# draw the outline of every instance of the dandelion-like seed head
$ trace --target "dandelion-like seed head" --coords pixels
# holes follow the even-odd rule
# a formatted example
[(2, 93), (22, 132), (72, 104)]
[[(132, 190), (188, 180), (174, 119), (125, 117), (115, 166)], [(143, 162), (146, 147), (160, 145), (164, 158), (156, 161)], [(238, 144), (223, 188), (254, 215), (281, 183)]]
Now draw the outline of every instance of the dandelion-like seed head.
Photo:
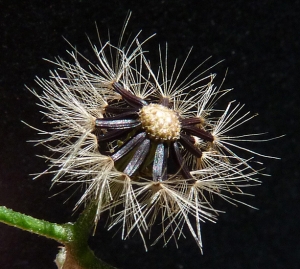
[[(172, 238), (176, 241), (185, 234), (182, 226), (187, 226), (198, 246), (202, 251), (201, 230), (201, 223), (208, 220), (214, 222), (221, 211), (213, 207), (211, 198), (216, 196), (234, 204), (241, 203), (237, 197), (243, 194), (243, 187), (260, 184), (256, 177), (259, 172), (252, 167), (252, 156), (247, 159), (239, 156), (234, 151), (235, 147), (251, 154), (258, 154), (238, 144), (244, 141), (261, 141), (250, 138), (259, 134), (230, 135), (231, 131), (253, 118), (249, 113), (242, 113), (243, 106), (231, 102), (224, 110), (215, 108), (216, 102), (229, 91), (213, 85), (215, 74), (210, 74), (209, 69), (199, 72), (202, 63), (188, 75), (183, 77), (182, 70), (188, 59), (189, 54), (181, 67), (176, 60), (172, 69), (168, 68), (167, 48), (164, 54), (160, 48), (160, 66), (158, 72), (154, 72), (143, 48), (144, 42), (140, 42), (137, 34), (132, 41), (126, 41), (127, 47), (121, 45), (128, 19), (123, 29), (118, 46), (114, 46), (110, 41), (101, 44), (100, 48), (93, 46), (98, 63), (94, 64), (77, 51), (71, 53), (73, 64), (59, 58), (54, 63), (59, 69), (51, 72), (50, 80), (37, 79), (37, 83), (43, 90), (42, 94), (31, 90), (39, 99), (45, 115), (54, 126), (53, 131), (39, 131), (44, 137), (37, 142), (46, 146), (52, 153), (47, 159), (50, 165), (45, 173), (53, 173), (53, 183), (80, 184), (85, 188), (76, 206), (92, 204), (97, 204), (96, 223), (104, 211), (110, 211), (108, 228), (120, 227), (123, 240), (138, 231), (147, 249), (145, 234), (150, 232), (153, 226), (161, 225), (161, 234), (154, 240), (154, 244), (162, 239), (166, 245)], [(88, 62), (89, 69), (82, 68), (80, 58)]]

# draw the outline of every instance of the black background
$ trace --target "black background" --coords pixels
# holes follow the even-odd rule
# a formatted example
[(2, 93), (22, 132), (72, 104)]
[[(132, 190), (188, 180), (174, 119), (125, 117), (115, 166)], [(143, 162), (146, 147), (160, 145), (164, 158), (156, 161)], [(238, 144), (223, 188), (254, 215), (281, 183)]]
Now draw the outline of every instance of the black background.
[[(280, 156), (282, 160), (261, 159), (272, 177), (264, 177), (262, 186), (250, 190), (257, 197), (243, 200), (259, 208), (255, 210), (243, 206), (235, 207), (220, 203), (220, 207), (228, 212), (221, 215), (217, 224), (206, 223), (202, 227), (204, 255), (200, 254), (191, 236), (179, 241), (179, 250), (172, 241), (166, 249), (159, 244), (146, 253), (138, 236), (126, 241), (120, 240), (120, 234), (104, 231), (104, 220), (99, 223), (96, 237), (91, 239), (91, 245), (99, 257), (119, 268), (288, 268), (299, 268), (300, 251), (299, 244), (299, 173), (297, 165), (299, 161), (299, 68), (300, 52), (299, 1), (118, 1), (81, 1), (0, 1), (0, 127), (0, 204), (35, 217), (61, 223), (76, 219), (71, 214), (76, 197), (64, 203), (70, 192), (50, 198), (58, 189), (49, 190), (51, 179), (46, 177), (33, 181), (29, 174), (42, 171), (46, 168), (46, 163), (34, 155), (47, 153), (43, 148), (35, 147), (25, 141), (38, 138), (36, 132), (23, 124), (21, 120), (40, 128), (42, 120), (35, 99), (23, 86), (35, 87), (34, 76), (47, 77), (52, 66), (41, 58), (53, 59), (59, 55), (67, 59), (66, 49), (71, 49), (61, 36), (66, 38), (88, 57), (93, 57), (85, 32), (97, 43), (95, 25), (96, 21), (101, 34), (106, 34), (108, 28), (113, 39), (118, 37), (128, 10), (133, 12), (127, 31), (134, 33), (143, 28), (142, 37), (158, 33), (147, 45), (151, 52), (151, 61), (155, 64), (158, 58), (158, 44), (164, 44), (167, 40), (170, 50), (170, 58), (182, 60), (192, 45), (194, 47), (188, 68), (194, 67), (208, 57), (213, 55), (210, 64), (227, 59), (214, 69), (222, 80), (227, 67), (229, 68), (224, 87), (234, 87), (234, 91), (219, 104), (224, 107), (231, 98), (246, 104), (246, 109), (261, 115), (245, 127), (245, 132), (269, 132), (269, 137), (287, 134), (283, 139), (248, 146), (264, 154)], [(0, 268), (55, 268), (53, 261), (57, 252), (58, 243), (0, 224)]]

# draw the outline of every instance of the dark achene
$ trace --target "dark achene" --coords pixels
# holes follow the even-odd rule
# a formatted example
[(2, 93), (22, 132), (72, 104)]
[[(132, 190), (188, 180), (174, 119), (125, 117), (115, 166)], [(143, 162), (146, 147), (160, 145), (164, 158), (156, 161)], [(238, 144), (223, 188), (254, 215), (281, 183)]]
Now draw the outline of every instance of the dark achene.
[[(213, 142), (214, 138), (210, 133), (195, 126), (201, 122), (200, 118), (195, 117), (189, 118), (180, 118), (177, 113), (169, 108), (169, 102), (167, 98), (162, 98), (160, 102), (150, 103), (134, 95), (122, 87), (121, 83), (115, 82), (113, 85), (113, 89), (120, 94), (125, 102), (120, 105), (109, 104), (105, 109), (106, 113), (104, 118), (96, 119), (96, 132), (100, 131), (101, 134), (97, 136), (98, 142), (100, 144), (106, 143), (107, 149), (108, 143), (116, 141), (118, 139), (127, 142), (121, 146), (117, 146), (114, 152), (111, 156), (114, 161), (118, 161), (128, 154), (130, 155), (124, 168), (123, 172), (130, 176), (137, 174), (143, 166), (144, 161), (151, 151), (151, 147), (155, 147), (155, 150), (151, 157), (151, 166), (153, 181), (167, 180), (167, 168), (169, 159), (175, 161), (179, 168), (178, 170), (185, 179), (192, 179), (190, 171), (182, 156), (183, 148), (198, 158), (201, 158), (202, 152), (195, 144), (194, 136), (208, 142)], [(155, 129), (152, 125), (158, 121), (160, 116), (165, 120), (174, 121), (169, 126), (176, 126), (174, 130), (170, 130), (170, 133), (162, 133), (160, 126)], [(152, 116), (157, 118), (151, 120)]]

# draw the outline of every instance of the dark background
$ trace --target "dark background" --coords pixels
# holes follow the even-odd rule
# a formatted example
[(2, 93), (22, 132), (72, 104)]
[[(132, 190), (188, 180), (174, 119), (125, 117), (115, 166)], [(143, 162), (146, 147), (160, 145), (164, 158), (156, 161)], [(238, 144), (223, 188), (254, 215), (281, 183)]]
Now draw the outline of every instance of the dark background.
[[(71, 49), (61, 36), (66, 38), (88, 57), (93, 57), (85, 32), (97, 43), (95, 21), (104, 37), (109, 27), (112, 38), (118, 37), (128, 10), (133, 12), (127, 31), (134, 33), (143, 28), (142, 37), (158, 33), (147, 45), (151, 52), (151, 62), (155, 64), (158, 58), (158, 44), (169, 43), (170, 58), (184, 58), (190, 47), (195, 46), (187, 69), (194, 67), (208, 57), (213, 55), (210, 64), (227, 59), (214, 69), (222, 80), (227, 67), (229, 68), (224, 87), (235, 87), (224, 101), (222, 108), (228, 100), (235, 99), (246, 104), (246, 109), (261, 115), (245, 127), (245, 132), (269, 132), (269, 137), (287, 134), (283, 139), (248, 146), (264, 154), (282, 157), (281, 161), (261, 158), (272, 177), (262, 177), (263, 185), (249, 190), (257, 197), (243, 200), (259, 208), (255, 210), (243, 206), (235, 207), (222, 203), (218, 206), (228, 213), (221, 215), (217, 224), (206, 223), (202, 227), (204, 255), (200, 254), (194, 241), (190, 236), (179, 241), (179, 250), (172, 241), (166, 249), (159, 244), (146, 253), (138, 236), (126, 241), (120, 240), (120, 235), (105, 231), (103, 220), (99, 223), (96, 237), (91, 239), (91, 245), (99, 257), (119, 268), (186, 268), (299, 268), (300, 251), (299, 244), (299, 159), (299, 68), (300, 52), (299, 1), (134, 1), (99, 0), (95, 1), (0, 1), (0, 146), (0, 204), (35, 217), (61, 223), (76, 219), (71, 214), (76, 197), (64, 203), (70, 193), (66, 192), (51, 198), (59, 189), (55, 188), (49, 191), (50, 179), (46, 177), (33, 181), (29, 174), (45, 170), (46, 164), (35, 154), (48, 154), (43, 148), (36, 147), (25, 141), (38, 138), (36, 132), (23, 124), (21, 120), (40, 128), (44, 128), (35, 97), (23, 86), (35, 87), (34, 76), (47, 77), (52, 66), (41, 58), (53, 59), (59, 55), (67, 59), (66, 49)], [(55, 268), (53, 261), (58, 250), (56, 242), (0, 224), (0, 268), (23, 268), (28, 269)]]

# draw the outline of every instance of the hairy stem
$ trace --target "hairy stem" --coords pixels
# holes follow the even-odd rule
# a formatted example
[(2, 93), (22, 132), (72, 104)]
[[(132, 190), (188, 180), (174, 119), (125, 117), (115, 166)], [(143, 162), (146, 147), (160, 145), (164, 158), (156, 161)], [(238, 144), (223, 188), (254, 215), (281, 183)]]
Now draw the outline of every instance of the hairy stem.
[(58, 224), (34, 218), (7, 208), (4, 206), (0, 206), (0, 221), (11, 226), (43, 236), (57, 241), (65, 245), (64, 249), (60, 253), (61, 264), (58, 269), (115, 269), (111, 265), (107, 264), (96, 257), (88, 245), (88, 240), (90, 232), (94, 225), (94, 219), (96, 206), (92, 204), (86, 208), (75, 223)]
[(53, 239), (61, 243), (65, 243), (69, 241), (69, 225), (61, 225), (38, 219), (26, 215), (9, 209), (4, 206), (0, 206), (0, 221), (11, 226), (40, 235), (44, 236), (48, 238)]

